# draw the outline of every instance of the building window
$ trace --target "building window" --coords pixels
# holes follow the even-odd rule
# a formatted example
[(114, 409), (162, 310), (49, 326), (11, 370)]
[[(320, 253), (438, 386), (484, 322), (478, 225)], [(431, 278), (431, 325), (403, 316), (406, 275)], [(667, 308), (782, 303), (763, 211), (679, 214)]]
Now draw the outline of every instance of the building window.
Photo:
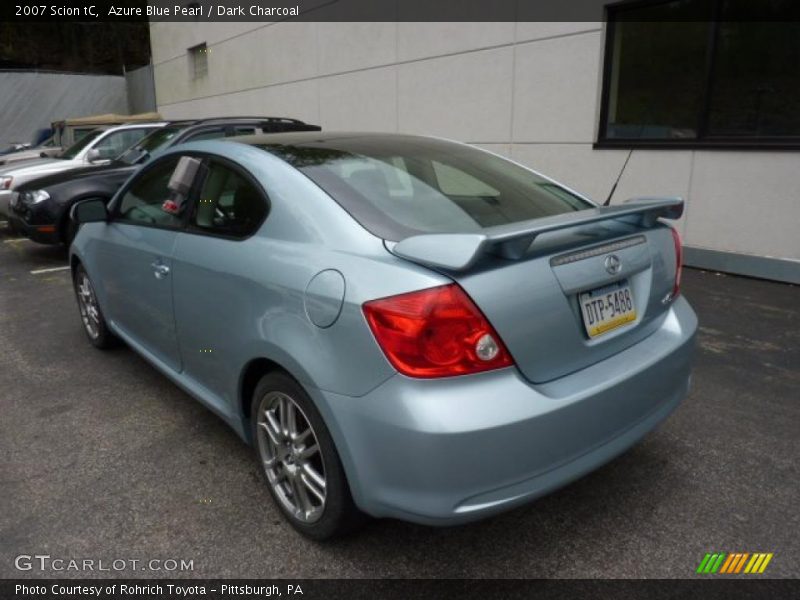
[(800, 143), (800, 22), (788, 18), (797, 10), (793, 0), (774, 0), (757, 4), (759, 15), (752, 15), (754, 4), (745, 0), (676, 0), (657, 2), (649, 1), (619, 3), (608, 8), (608, 19), (599, 146), (686, 146), (753, 145), (770, 147)]
[(188, 49), (190, 73), (192, 79), (198, 79), (206, 77), (208, 73), (208, 49), (205, 42)]

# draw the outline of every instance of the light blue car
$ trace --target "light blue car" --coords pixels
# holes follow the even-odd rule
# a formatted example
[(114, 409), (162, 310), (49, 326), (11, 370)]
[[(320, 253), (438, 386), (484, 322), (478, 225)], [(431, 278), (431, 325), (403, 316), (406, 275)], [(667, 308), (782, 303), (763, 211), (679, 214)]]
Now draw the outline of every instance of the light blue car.
[(449, 141), (404, 135), (312, 132), (253, 136), (180, 145), (151, 161), (121, 188), (109, 206), (91, 199), (74, 206), (73, 218), (81, 224), (70, 258), (81, 317), (91, 343), (104, 349), (120, 339), (217, 414), (254, 446), (276, 504), (294, 527), (311, 538), (324, 539), (353, 529), (367, 514), (440, 526), (467, 522), (519, 506), (585, 474), (629, 448), (669, 415), (687, 394), (697, 317), (680, 293), (681, 247), (677, 232), (660, 221), (681, 216), (682, 200), (648, 198), (603, 208), (535, 172), (483, 150)]

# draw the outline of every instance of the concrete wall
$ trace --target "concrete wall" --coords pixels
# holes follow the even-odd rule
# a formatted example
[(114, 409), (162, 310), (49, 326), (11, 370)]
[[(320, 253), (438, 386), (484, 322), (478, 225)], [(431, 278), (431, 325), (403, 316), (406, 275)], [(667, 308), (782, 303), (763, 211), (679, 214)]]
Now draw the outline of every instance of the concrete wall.
[(127, 113), (127, 102), (125, 77), (117, 76), (11, 70), (0, 72), (0, 146), (15, 142), (29, 142), (36, 130), (48, 127), (52, 121), (73, 117), (79, 117), (105, 113)]
[[(604, 201), (627, 156), (627, 150), (594, 150), (599, 112), (604, 31), (602, 23), (281, 23), (152, 23), (151, 30), (158, 108), (165, 117), (192, 117), (241, 114), (270, 114), (291, 116), (322, 125), (325, 130), (351, 129), (408, 132), (448, 137), (480, 145), (546, 173), (597, 200)], [(615, 202), (636, 195), (679, 195), (687, 198), (687, 211), (680, 224), (687, 246), (780, 259), (800, 278), (800, 205), (796, 172), (800, 164), (798, 152), (671, 151), (635, 150), (615, 194)], [(203, 41), (208, 44), (208, 77), (191, 80), (186, 49)]]

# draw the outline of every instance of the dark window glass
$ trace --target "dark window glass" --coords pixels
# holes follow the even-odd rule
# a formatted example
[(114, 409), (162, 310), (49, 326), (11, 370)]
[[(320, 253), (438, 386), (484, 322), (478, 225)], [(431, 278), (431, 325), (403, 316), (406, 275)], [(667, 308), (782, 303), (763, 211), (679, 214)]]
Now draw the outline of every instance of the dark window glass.
[(180, 127), (175, 127), (167, 126), (155, 130), (150, 133), (133, 146), (127, 150), (117, 159), (128, 164), (135, 164), (142, 161), (143, 158), (147, 157), (154, 151), (164, 146), (178, 134), (183, 129)]
[(225, 137), (225, 132), (223, 128), (217, 128), (215, 129), (207, 129), (190, 135), (183, 141), (197, 141), (217, 139)]
[(231, 134), (233, 136), (248, 135), (252, 135), (258, 132), (254, 126), (235, 126)]
[(86, 134), (78, 141), (71, 146), (62, 153), (59, 158), (70, 160), (75, 158), (80, 152), (95, 140), (98, 136), (102, 134), (104, 130), (96, 129)]
[(765, 137), (800, 136), (800, 23), (742, 22), (723, 22), (719, 24), (712, 83), (708, 126), (710, 135), (725, 136), (752, 136)]
[(414, 138), (382, 138), (378, 136), (356, 136), (298, 145), (266, 144), (263, 148), (287, 161), (309, 177), (331, 196), (368, 230), (384, 239), (395, 240), (421, 233), (457, 233), (480, 232), (483, 228), (534, 219), (589, 208), (591, 204), (552, 182), (511, 162), (472, 147), (443, 141)]
[(170, 192), (167, 187), (171, 176), (177, 165), (178, 157), (174, 157), (162, 162), (138, 176), (132, 185), (125, 193), (120, 203), (118, 214), (121, 219), (136, 223), (166, 227), (179, 227), (182, 223), (179, 215), (165, 204), (170, 198)]
[(607, 50), (603, 122), (600, 137), (609, 140), (720, 141), (733, 138), (748, 139), (800, 136), (800, 21), (782, 21), (792, 9), (792, 0), (773, 0), (755, 3), (745, 0), (673, 0), (611, 9)]
[(187, 50), (189, 58), (190, 72), (191, 79), (198, 79), (206, 77), (208, 73), (208, 48), (206, 43), (204, 42)]
[(94, 148), (98, 151), (98, 158), (103, 159), (107, 159), (114, 158), (118, 156), (142, 139), (152, 129), (142, 128), (121, 130), (111, 133), (97, 143)]
[(74, 128), (73, 131), (73, 139), (76, 143), (81, 140), (89, 133), (94, 130), (91, 128)]
[(197, 203), (195, 214), (192, 221), (195, 226), (206, 231), (223, 235), (238, 237), (245, 237), (254, 233), (263, 221), (267, 211), (266, 201), (262, 193), (249, 181), (225, 165), (213, 162), (210, 166)]
[(696, 138), (705, 72), (704, 54), (707, 43), (707, 23), (635, 22), (620, 22), (614, 40), (614, 52), (610, 92), (608, 100), (608, 119), (607, 138)]

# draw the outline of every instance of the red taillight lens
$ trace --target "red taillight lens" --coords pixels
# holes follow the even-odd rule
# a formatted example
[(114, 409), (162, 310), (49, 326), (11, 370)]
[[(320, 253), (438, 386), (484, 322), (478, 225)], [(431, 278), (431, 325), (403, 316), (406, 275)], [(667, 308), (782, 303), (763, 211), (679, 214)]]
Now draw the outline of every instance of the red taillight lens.
[(682, 241), (679, 233), (676, 228), (671, 228), (671, 231), (674, 243), (676, 266), (675, 278), (672, 295), (673, 298), (677, 297), (680, 293), (681, 276), (683, 261)]
[(402, 374), (423, 378), (433, 378), (469, 374), (511, 366), (513, 361), (501, 340), (488, 321), (462, 289), (456, 283), (368, 302), (363, 305), (364, 314), (380, 346), (393, 366)]

